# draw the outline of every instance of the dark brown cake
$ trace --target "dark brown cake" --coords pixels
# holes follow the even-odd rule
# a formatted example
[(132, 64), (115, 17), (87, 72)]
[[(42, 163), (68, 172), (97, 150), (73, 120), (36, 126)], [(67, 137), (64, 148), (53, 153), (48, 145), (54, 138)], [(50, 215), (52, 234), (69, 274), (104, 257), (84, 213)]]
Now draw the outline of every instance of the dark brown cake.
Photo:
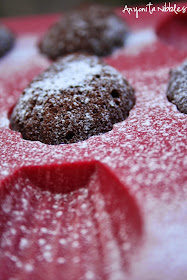
[(14, 42), (14, 38), (15, 39), (13, 34), (9, 29), (4, 26), (0, 24), (0, 57), (4, 56), (13, 46)]
[(167, 96), (168, 100), (177, 106), (178, 110), (182, 113), (183, 113), (187, 114), (187, 59), (183, 64), (170, 72), (170, 80), (168, 86), (167, 92)]
[(125, 120), (128, 115), (135, 102), (134, 91), (120, 73), (110, 66), (102, 62), (95, 56), (88, 56), (81, 54), (68, 55), (52, 65), (49, 69), (33, 80), (29, 86), (24, 91), (13, 111), (10, 120), (12, 130), (21, 132), (24, 139), (33, 140), (38, 140), (44, 143), (49, 144), (72, 143), (84, 140), (91, 136), (103, 133), (109, 131), (113, 128), (113, 124)]
[(42, 53), (46, 54), (49, 58), (55, 59), (60, 56), (61, 56), (75, 52), (84, 52), (97, 55), (102, 56), (110, 54), (115, 47), (123, 46), (124, 40), (127, 34), (127, 27), (125, 23), (110, 9), (102, 6), (90, 6), (86, 9), (83, 9), (74, 11), (69, 13), (62, 18), (59, 22), (52, 26), (46, 34), (43, 39), (40, 43), (40, 49)]

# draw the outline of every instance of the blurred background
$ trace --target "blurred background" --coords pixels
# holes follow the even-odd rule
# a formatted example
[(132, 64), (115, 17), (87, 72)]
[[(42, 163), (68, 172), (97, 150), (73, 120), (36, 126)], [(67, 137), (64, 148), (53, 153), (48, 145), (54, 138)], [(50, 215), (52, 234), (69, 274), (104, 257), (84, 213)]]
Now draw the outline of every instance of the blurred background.
[(144, 4), (144, 5), (150, 2), (153, 4), (163, 3), (165, 2), (169, 3), (173, 2), (176, 3), (180, 1), (174, 0), (176, 1), (160, 0), (157, 1), (145, 0), (99, 0), (95, 1), (89, 0), (69, 0), (65, 1), (61, 0), (0, 0), (0, 17), (1, 17), (24, 16), (36, 14), (54, 13), (56, 12), (57, 13), (65, 11), (81, 5), (93, 3), (109, 5), (114, 6), (119, 6), (123, 7), (127, 4), (128, 6), (139, 5)]

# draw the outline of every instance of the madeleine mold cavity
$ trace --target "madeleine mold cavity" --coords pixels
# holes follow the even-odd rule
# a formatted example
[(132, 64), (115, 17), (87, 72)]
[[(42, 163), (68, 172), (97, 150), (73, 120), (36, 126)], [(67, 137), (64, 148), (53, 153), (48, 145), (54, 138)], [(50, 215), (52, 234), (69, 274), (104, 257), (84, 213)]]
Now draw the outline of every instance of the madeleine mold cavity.
[(160, 39), (164, 42), (178, 49), (182, 49), (187, 50), (187, 15), (186, 11), (185, 13), (180, 12), (179, 14), (173, 14), (168, 15), (158, 27), (157, 30), (157, 34)]
[(134, 200), (127, 191), (109, 170), (100, 164), (87, 163), (79, 165), (69, 165), (49, 167), (32, 167), (24, 168), (14, 174), (1, 186), (0, 201), (0, 275), (4, 280), (15, 276), (20, 279), (38, 278), (39, 274), (41, 280), (50, 279), (61, 279), (62, 269), (66, 279), (80, 279), (84, 275), (84, 279), (89, 279), (86, 275), (90, 273), (94, 279), (103, 279), (111, 277), (118, 280), (120, 275), (125, 276), (128, 269), (130, 256), (134, 251), (142, 237), (142, 222), (140, 212)]

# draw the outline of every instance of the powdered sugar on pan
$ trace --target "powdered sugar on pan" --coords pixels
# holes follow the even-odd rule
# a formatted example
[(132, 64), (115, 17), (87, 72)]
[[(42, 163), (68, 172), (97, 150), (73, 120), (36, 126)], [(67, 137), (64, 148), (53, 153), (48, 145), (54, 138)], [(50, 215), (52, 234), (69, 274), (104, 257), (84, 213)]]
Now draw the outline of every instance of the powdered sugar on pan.
[[(162, 204), (157, 201), (153, 201), (155, 202), (154, 208), (155, 207), (154, 213), (154, 217), (148, 218), (147, 224), (146, 235), (146, 243), (139, 255), (133, 257), (132, 265), (132, 269), (133, 273), (132, 280), (141, 279), (149, 280), (151, 275), (153, 279), (158, 279), (158, 274), (160, 279), (169, 279), (173, 280), (184, 279), (187, 277), (187, 272), (185, 267), (186, 259), (186, 253), (184, 248), (187, 248), (186, 230), (183, 226), (184, 219), (186, 221), (187, 211), (185, 205), (180, 205), (180, 201), (177, 206), (168, 209), (168, 205), (164, 208)], [(155, 220), (157, 223), (157, 231), (154, 226)], [(163, 211), (167, 212), (167, 215), (163, 215)], [(175, 220), (174, 225), (170, 220)], [(149, 199), (152, 201), (152, 198)], [(157, 264), (155, 267), (155, 263)]]
[[(40, 66), (41, 69), (47, 67), (49, 64), (48, 60), (40, 55), (37, 47), (37, 43), (39, 39), (39, 36), (34, 34), (29, 34), (27, 35), (21, 36), (16, 39), (16, 42), (14, 47), (0, 62), (0, 69), (1, 77), (6, 77), (6, 75), (15, 74), (22, 70), (27, 71), (33, 67)], [(24, 77), (23, 73), (22, 71), (22, 76)]]
[[(0, 259), (4, 266), (11, 265), (18, 275), (24, 270), (25, 275), (32, 273), (38, 275), (41, 265), (46, 268), (44, 274), (47, 278), (49, 268), (53, 269), (55, 266), (55, 275), (59, 278), (63, 269), (67, 276), (75, 278), (85, 274), (86, 279), (95, 279), (99, 273), (100, 275), (109, 274), (109, 279), (114, 279), (123, 280), (125, 276), (125, 264), (132, 247), (136, 241), (132, 236), (139, 236), (139, 227), (134, 223), (133, 219), (126, 224), (127, 217), (126, 212), (128, 213), (132, 207), (131, 202), (124, 191), (124, 197), (121, 203), (117, 203), (119, 196), (118, 192), (113, 195), (113, 200), (105, 200), (97, 171), (90, 176), (87, 184), (77, 190), (67, 193), (63, 193), (63, 189), (66, 182), (62, 184), (60, 193), (45, 191), (35, 186), (29, 178), (24, 179), (19, 175), (10, 183), (6, 184), (6, 192), (0, 195), (0, 213), (1, 221), (0, 226), (5, 225), (2, 235), (0, 235)], [(104, 190), (109, 198), (114, 190), (110, 187), (104, 186)], [(115, 231), (115, 228), (122, 219), (124, 224), (119, 233)], [(119, 221), (113, 220), (112, 215), (114, 212), (121, 215)], [(117, 205), (113, 211), (107, 206), (111, 205)], [(32, 220), (28, 220), (29, 212), (32, 212)], [(134, 216), (138, 215), (134, 206)], [(116, 185), (117, 190), (123, 187)], [(132, 227), (133, 233), (128, 230)], [(124, 261), (120, 259), (123, 254)], [(100, 243), (103, 244), (101, 248)]]
[(148, 29), (139, 30), (135, 30), (131, 32), (128, 34), (126, 40), (125, 38), (124, 47), (121, 49), (117, 49), (112, 55), (112, 57), (116, 57), (123, 54), (124, 53), (125, 55), (138, 56), (144, 48), (155, 43), (157, 38), (154, 29), (146, 28)]
[[(104, 162), (112, 168), (117, 168), (122, 180), (128, 184), (132, 190), (140, 189), (141, 185), (145, 185), (148, 189), (151, 184), (153, 190), (162, 183), (163, 188), (172, 182), (172, 187), (178, 189), (178, 183), (184, 176), (185, 161), (184, 161), (186, 142), (186, 115), (177, 112), (175, 106), (169, 103), (165, 95), (169, 68), (161, 68), (156, 71), (133, 71), (124, 70), (123, 73), (136, 88), (136, 105), (127, 120), (115, 125), (113, 131), (100, 136), (96, 136), (92, 137), (86, 141), (69, 145), (59, 145), (54, 147), (39, 143), (22, 140), (20, 134), (12, 132), (9, 135), (9, 130), (5, 131), (1, 134), (2, 142), (11, 143), (13, 144), (1, 148), (5, 151), (1, 157), (2, 162), (6, 162), (17, 155), (16, 159), (12, 166), (23, 164), (29, 165), (34, 163), (41, 164), (56, 162), (72, 162), (81, 160), (95, 160)], [(5, 166), (4, 172), (9, 172), (10, 166)], [(6, 135), (8, 133), (8, 140)]]

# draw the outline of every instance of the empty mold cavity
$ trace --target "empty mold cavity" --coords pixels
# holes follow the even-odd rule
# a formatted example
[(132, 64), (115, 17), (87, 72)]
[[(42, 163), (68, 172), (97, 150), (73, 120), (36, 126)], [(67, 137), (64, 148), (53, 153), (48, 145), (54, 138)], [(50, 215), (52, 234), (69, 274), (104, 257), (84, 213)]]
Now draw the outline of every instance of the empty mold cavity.
[(177, 48), (187, 50), (187, 14), (182, 12), (178, 14), (173, 14), (168, 16), (158, 27), (157, 30), (157, 34), (160, 39), (168, 44), (173, 46)]
[[(100, 164), (94, 163), (80, 163), (60, 166), (30, 167), (23, 168), (10, 177), (1, 185), (0, 200), (0, 274), (4, 280), (15, 276), (20, 279), (28, 279), (28, 275), (32, 275), (32, 279), (63, 279), (77, 279), (118, 279), (121, 274), (124, 278), (130, 264), (130, 257), (139, 244), (142, 234), (142, 219), (138, 208), (134, 200), (129, 194), (127, 190), (118, 180), (109, 169)], [(93, 275), (89, 278), (85, 275)]]

